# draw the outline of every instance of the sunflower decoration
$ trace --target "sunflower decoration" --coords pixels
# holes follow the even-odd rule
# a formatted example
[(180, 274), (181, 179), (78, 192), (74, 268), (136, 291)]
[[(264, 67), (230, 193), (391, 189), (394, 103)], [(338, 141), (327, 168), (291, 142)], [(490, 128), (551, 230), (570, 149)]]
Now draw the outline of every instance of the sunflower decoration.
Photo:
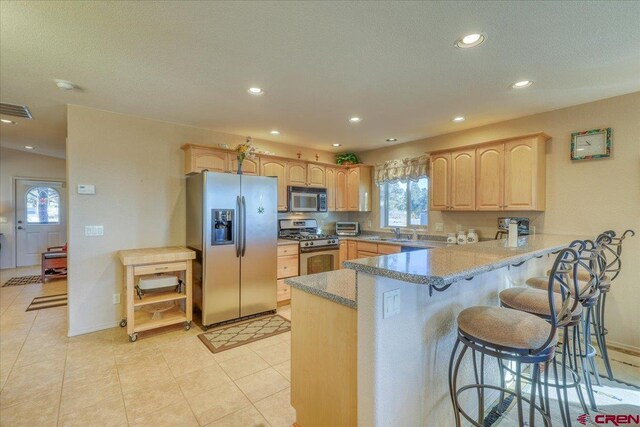
[(237, 154), (238, 168), (238, 173), (241, 173), (242, 167), (242, 162), (247, 158), (254, 159), (256, 154), (255, 152), (255, 148), (252, 144), (252, 137), (248, 136), (245, 142), (237, 145), (235, 149)]

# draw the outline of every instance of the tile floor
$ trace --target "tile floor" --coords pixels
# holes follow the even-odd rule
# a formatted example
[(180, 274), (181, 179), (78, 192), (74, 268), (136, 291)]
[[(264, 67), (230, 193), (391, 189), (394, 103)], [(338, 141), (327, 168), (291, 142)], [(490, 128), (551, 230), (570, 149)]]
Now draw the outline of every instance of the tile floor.
[[(290, 403), (290, 332), (213, 355), (196, 337), (202, 331), (197, 326), (186, 332), (180, 328), (130, 343), (124, 329), (116, 328), (77, 337), (67, 338), (66, 306), (30, 312), (24, 311), (34, 297), (66, 292), (66, 281), (60, 280), (41, 285), (32, 285), (0, 288), (0, 426), (128, 426), (177, 426), (290, 427), (295, 420), (295, 412)], [(38, 269), (0, 270), (1, 283), (17, 275), (39, 274)], [(278, 312), (290, 319), (290, 309), (287, 305)]]

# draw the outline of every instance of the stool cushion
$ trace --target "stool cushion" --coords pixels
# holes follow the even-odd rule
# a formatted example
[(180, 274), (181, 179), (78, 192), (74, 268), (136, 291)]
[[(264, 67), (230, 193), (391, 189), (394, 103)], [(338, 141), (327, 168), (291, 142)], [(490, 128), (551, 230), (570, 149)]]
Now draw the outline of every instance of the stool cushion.
[[(540, 317), (525, 312), (507, 308), (478, 306), (464, 309), (457, 318), (459, 330), (465, 335), (471, 338), (476, 338), (486, 343), (519, 350), (534, 350), (542, 346), (548, 339), (550, 332), (550, 325)], [(550, 345), (555, 345), (557, 341), (557, 336), (551, 341)]]
[[(534, 277), (527, 280), (526, 283), (530, 287), (538, 289), (547, 290), (549, 285), (549, 277)], [(588, 282), (584, 282), (578, 281), (578, 285), (579, 293), (582, 294), (589, 286)], [(559, 293), (561, 292), (561, 286), (556, 280), (554, 283), (554, 292)]]
[[(591, 276), (587, 271), (583, 270), (579, 270), (578, 273), (578, 280), (581, 281), (587, 282), (591, 280)], [(602, 281), (602, 283), (606, 283), (605, 284), (610, 282), (610, 277), (607, 275), (605, 275)], [(546, 273), (547, 276), (549, 276), (551, 272), (549, 269)], [(570, 273), (570, 277), (574, 277), (572, 273)]]
[[(548, 295), (545, 290), (522, 287), (505, 289), (499, 293), (499, 298), (502, 304), (510, 308), (541, 316), (551, 316)], [(557, 314), (562, 308), (562, 296), (558, 293), (554, 293), (555, 310)], [(573, 313), (573, 317), (579, 316), (582, 312), (582, 305), (578, 304)], [(570, 300), (570, 307), (574, 304), (573, 299)]]
[(48, 253), (43, 253), (44, 258), (47, 259), (61, 258), (65, 258), (67, 257), (67, 253), (65, 252), (46, 252)]

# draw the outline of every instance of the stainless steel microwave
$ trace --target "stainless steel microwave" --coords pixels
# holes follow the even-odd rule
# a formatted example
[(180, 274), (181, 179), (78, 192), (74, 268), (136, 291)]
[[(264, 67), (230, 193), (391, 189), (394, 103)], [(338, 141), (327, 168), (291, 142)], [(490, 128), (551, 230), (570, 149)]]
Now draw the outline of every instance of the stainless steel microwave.
[(327, 212), (327, 191), (323, 188), (314, 188), (289, 186), (288, 189), (289, 212)]

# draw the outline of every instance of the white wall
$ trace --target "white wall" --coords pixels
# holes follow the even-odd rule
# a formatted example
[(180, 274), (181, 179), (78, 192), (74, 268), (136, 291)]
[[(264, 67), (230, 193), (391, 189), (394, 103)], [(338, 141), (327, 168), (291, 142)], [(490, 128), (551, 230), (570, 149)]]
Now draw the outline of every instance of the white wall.
[[(226, 143), (233, 147), (244, 140), (244, 136), (224, 134), (207, 130), (76, 106), (68, 106), (67, 158), (69, 188), (74, 189), (80, 184), (96, 184), (96, 196), (80, 196), (74, 191), (69, 191), (69, 271), (68, 282), (69, 304), (69, 335), (75, 335), (115, 326), (121, 317), (122, 306), (112, 304), (112, 295), (120, 291), (123, 271), (117, 256), (118, 250), (185, 244), (185, 182), (183, 172), (184, 155), (180, 147), (187, 143), (215, 146), (219, 143)], [(329, 162), (334, 158), (331, 153), (254, 139), (255, 146), (283, 156), (295, 158), (298, 151), (304, 160), (314, 160), (317, 151), (321, 161)], [(84, 225), (104, 225), (104, 237), (84, 237)]]
[(0, 238), (2, 248), (0, 252), (0, 268), (15, 268), (16, 263), (15, 256), (15, 191), (13, 183), (13, 177), (65, 179), (65, 160), (63, 159), (5, 148), (0, 148), (0, 217), (7, 219), (6, 223), (0, 222), (0, 230), (3, 234)]
[[(640, 92), (467, 130), (397, 145), (381, 150), (370, 151), (360, 154), (364, 163), (375, 164), (387, 160), (420, 155), (426, 152), (463, 146), (542, 131), (551, 136), (552, 140), (547, 144), (546, 209), (544, 213), (515, 212), (510, 215), (531, 217), (539, 232), (558, 234), (595, 235), (610, 229), (620, 232), (630, 228), (635, 230), (638, 235), (625, 241), (622, 272), (614, 284), (607, 303), (608, 340), (614, 344), (640, 349), (640, 312), (635, 308), (639, 297), (640, 259)], [(570, 136), (573, 132), (606, 127), (613, 127), (613, 139), (612, 158), (576, 162), (570, 160)], [(484, 238), (495, 235), (497, 217), (506, 215), (498, 212), (443, 212), (429, 211), (430, 232), (436, 222), (444, 223), (445, 231), (455, 231), (456, 224), (462, 224), (464, 228), (478, 228)], [(378, 193), (376, 188), (373, 193), (375, 212), (353, 215), (366, 226), (370, 219), (374, 227), (378, 224)]]

